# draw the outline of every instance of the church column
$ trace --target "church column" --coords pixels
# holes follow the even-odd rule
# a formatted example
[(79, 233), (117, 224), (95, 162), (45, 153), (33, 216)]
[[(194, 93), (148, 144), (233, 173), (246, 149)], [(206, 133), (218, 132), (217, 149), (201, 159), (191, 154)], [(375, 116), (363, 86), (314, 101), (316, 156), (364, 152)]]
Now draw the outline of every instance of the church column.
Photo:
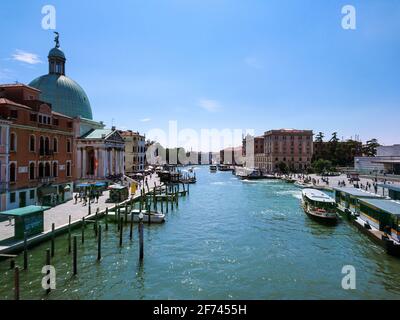
[(86, 176), (86, 171), (87, 173), (86, 166), (87, 168), (86, 164), (87, 160), (86, 148), (82, 148), (82, 178), (85, 178)]
[[(79, 148), (77, 154), (77, 158), (75, 171), (76, 173), (76, 178), (80, 178), (81, 176), (81, 169), (82, 153), (81, 148)], [(66, 171), (66, 168), (65, 169)]]
[(99, 150), (100, 149), (96, 148), (94, 154), (95, 152), (95, 168), (94, 172), (95, 178), (98, 178), (99, 176), (99, 167), (100, 163), (99, 154)]

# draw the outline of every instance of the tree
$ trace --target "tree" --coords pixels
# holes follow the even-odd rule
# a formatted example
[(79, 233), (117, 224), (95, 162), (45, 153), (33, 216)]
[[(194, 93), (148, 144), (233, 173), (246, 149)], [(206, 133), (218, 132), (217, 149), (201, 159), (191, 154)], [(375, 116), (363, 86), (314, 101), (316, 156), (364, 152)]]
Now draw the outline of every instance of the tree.
[(377, 150), (376, 150), (378, 146), (380, 146), (377, 139), (373, 138), (373, 139), (367, 141), (366, 144), (367, 145), (364, 145), (362, 149), (363, 153), (365, 156), (374, 157), (376, 156)]
[(278, 167), (281, 173), (287, 173), (288, 171), (288, 167), (286, 163), (284, 162), (279, 162)]
[(316, 135), (315, 140), (315, 142), (320, 143), (324, 142), (323, 141), (324, 135), (322, 132), (320, 132)]
[(332, 170), (332, 162), (328, 160), (320, 159), (314, 162), (313, 162), (312, 166), (315, 171), (315, 172), (320, 174), (324, 172), (327, 172)]

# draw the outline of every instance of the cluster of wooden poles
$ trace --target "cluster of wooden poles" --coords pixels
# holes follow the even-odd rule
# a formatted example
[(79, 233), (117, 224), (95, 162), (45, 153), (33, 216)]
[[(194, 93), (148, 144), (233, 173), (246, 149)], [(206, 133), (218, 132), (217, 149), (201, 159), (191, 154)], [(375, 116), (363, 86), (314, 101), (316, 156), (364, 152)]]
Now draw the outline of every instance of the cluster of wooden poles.
[[(157, 211), (157, 203), (160, 202), (161, 208), (161, 212), (164, 213), (164, 199), (166, 212), (167, 214), (170, 207), (172, 211), (175, 205), (177, 209), (179, 205), (179, 195), (185, 195), (189, 194), (189, 184), (186, 191), (183, 183), (183, 191), (179, 191), (179, 184), (177, 185), (155, 186), (151, 195), (146, 195), (144, 188), (141, 191), (139, 207), (140, 212), (145, 209), (150, 213), (151, 205), (152, 204), (155, 211)], [(128, 212), (130, 212), (130, 222), (129, 239), (133, 240), (133, 230), (134, 214), (133, 210), (135, 205), (133, 198), (130, 202), (125, 204), (124, 217), (121, 216), (121, 206), (116, 205), (115, 210), (115, 214), (117, 225), (117, 231), (119, 234), (119, 247), (123, 247), (123, 225), (128, 223)], [(97, 210), (93, 220), (82, 218), (81, 227), (81, 243), (84, 244), (85, 240), (85, 231), (87, 223), (92, 223), (95, 237), (97, 240), (97, 261), (100, 262), (102, 257), (102, 227), (99, 223), (99, 215)], [(74, 276), (78, 274), (78, 259), (77, 248), (78, 238), (76, 235), (72, 236), (71, 227), (71, 216), (69, 216), (68, 231), (68, 254), (72, 254), (72, 267)], [(10, 269), (14, 269), (14, 300), (20, 300), (20, 267), (15, 265), (15, 255), (8, 255), (12, 258), (10, 261)], [(51, 265), (51, 260), (55, 255), (55, 225), (53, 222), (51, 234), (50, 248), (46, 249), (45, 260), (45, 266)], [(139, 260), (142, 264), (144, 257), (143, 221), (141, 218), (138, 224), (139, 246)], [(23, 259), (23, 270), (28, 270), (28, 252), (27, 237), (25, 232), (24, 238)], [(106, 208), (104, 216), (105, 231), (109, 230), (109, 221), (108, 208)], [(46, 289), (47, 294), (51, 293), (51, 289)], [(148, 223), (151, 224), (150, 214), (149, 215)], [(46, 275), (50, 275), (50, 270), (48, 270)], [(50, 278), (47, 283), (50, 285)]]

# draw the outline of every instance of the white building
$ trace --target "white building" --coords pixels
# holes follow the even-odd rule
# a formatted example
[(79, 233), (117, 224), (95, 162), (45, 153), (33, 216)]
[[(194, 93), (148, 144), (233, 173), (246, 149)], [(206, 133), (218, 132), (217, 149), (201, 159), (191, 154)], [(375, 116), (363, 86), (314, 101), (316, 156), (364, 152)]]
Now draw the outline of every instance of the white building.
[(76, 176), (78, 180), (104, 180), (111, 175), (124, 175), (124, 158), (125, 146), (124, 139), (114, 127), (112, 129), (94, 128), (90, 130), (78, 138), (76, 138), (77, 155), (76, 156)]
[(400, 144), (389, 146), (381, 146), (377, 147), (377, 155), (374, 157), (355, 157), (355, 162), (354, 164), (355, 170), (361, 173), (377, 174), (381, 174), (385, 173), (390, 174), (400, 174)]

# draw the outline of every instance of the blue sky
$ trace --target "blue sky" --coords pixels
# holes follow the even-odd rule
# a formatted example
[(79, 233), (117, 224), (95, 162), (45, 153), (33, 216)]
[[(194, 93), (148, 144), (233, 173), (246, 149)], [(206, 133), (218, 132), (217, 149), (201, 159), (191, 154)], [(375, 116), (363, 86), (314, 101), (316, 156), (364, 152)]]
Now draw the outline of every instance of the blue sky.
[[(47, 4), (55, 5), (57, 12), (57, 29), (60, 33), (61, 46), (67, 57), (66, 73), (85, 89), (90, 99), (95, 119), (123, 128), (146, 132), (153, 128), (167, 129), (169, 120), (178, 120), (178, 128), (254, 129), (258, 135), (268, 129), (287, 128), (312, 129), (316, 132), (322, 131), (329, 135), (336, 130), (340, 137), (349, 138), (358, 134), (363, 141), (375, 137), (383, 144), (400, 143), (399, 117), (400, 113), (400, 0), (337, 1), (333, 0), (172, 0), (64, 1), (9, 0), (3, 1), (0, 13), (0, 27), (2, 38), (0, 49), (0, 83), (18, 82), (28, 83), (37, 76), (47, 73), (47, 52), (54, 46), (52, 30), (43, 30), (41, 8)], [(341, 8), (347, 4), (354, 5), (357, 15), (357, 30), (344, 30), (341, 26)]]

